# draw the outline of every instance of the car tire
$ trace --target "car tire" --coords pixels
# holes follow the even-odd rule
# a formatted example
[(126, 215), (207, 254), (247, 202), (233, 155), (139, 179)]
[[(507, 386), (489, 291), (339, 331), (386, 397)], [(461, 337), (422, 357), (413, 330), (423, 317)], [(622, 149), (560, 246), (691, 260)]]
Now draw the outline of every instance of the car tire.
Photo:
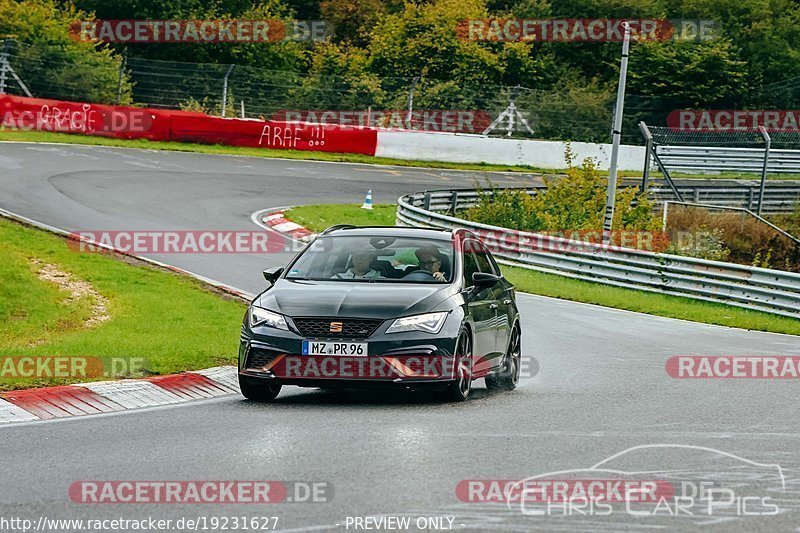
[(503, 361), (503, 367), (499, 372), (485, 376), (485, 381), (487, 389), (491, 391), (510, 391), (515, 389), (518, 385), (521, 369), (521, 334), (518, 326), (514, 326), (508, 348)]
[(471, 338), (467, 330), (462, 329), (457, 339), (454, 353), (457, 364), (456, 371), (457, 377), (447, 387), (442, 393), (442, 397), (445, 401), (452, 402), (463, 402), (470, 396), (472, 377), (472, 367)]
[(239, 384), (242, 395), (249, 400), (260, 402), (271, 402), (277, 397), (281, 390), (282, 386), (277, 380), (266, 380), (262, 383), (255, 383), (243, 376), (239, 375)]

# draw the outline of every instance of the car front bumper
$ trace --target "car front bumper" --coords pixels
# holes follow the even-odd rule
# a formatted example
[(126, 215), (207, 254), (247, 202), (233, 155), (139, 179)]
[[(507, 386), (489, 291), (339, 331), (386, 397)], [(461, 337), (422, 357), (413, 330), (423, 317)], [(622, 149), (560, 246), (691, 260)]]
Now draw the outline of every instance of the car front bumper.
[(303, 337), (294, 332), (272, 328), (242, 328), (239, 351), (239, 374), (253, 380), (265, 380), (278, 379), (281, 383), (305, 386), (329, 386), (356, 387), (373, 385), (386, 386), (393, 384), (405, 385), (449, 382), (455, 379), (455, 360), (453, 356), (458, 330), (450, 331), (446, 326), (436, 335), (418, 332), (384, 334), (385, 325), (367, 339), (307, 339), (340, 342), (368, 342), (368, 354), (360, 357), (301, 355)]

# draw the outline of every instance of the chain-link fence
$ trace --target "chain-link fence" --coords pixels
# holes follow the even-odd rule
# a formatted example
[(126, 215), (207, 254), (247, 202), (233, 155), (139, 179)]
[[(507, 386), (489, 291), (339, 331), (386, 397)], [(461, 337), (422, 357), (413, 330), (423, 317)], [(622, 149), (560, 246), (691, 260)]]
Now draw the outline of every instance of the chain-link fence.
[[(117, 103), (145, 107), (204, 111), (210, 114), (251, 118), (309, 120), (337, 124), (358, 125), (481, 134), (510, 106), (513, 94), (517, 109), (533, 133), (517, 117), (511, 130), (512, 136), (578, 141), (609, 142), (613, 108), (613, 93), (595, 90), (548, 91), (488, 84), (467, 84), (429, 78), (379, 77), (366, 74), (360, 77), (318, 76), (289, 71), (270, 70), (238, 65), (193, 63), (114, 56), (100, 57), (95, 61), (77, 60), (58, 46), (29, 45), (15, 42), (6, 47), (8, 63), (26, 84), (35, 97), (110, 104)], [(640, 144), (636, 119), (627, 117), (623, 141)], [(508, 119), (503, 119), (490, 134), (507, 135), (509, 131)], [(20, 87), (8, 82), (4, 89), (11, 94), (24, 95)]]
[[(559, 91), (425, 78), (382, 77), (366, 74), (357, 77), (319, 76), (289, 71), (270, 70), (238, 65), (192, 63), (95, 54), (76, 58), (60, 46), (25, 45), (15, 41), (5, 48), (8, 63), (25, 83), (34, 97), (101, 103), (117, 103), (145, 107), (204, 111), (210, 114), (252, 118), (305, 120), (315, 122), (482, 134), (499, 117), (515, 116), (511, 136), (590, 142), (610, 142), (614, 100), (614, 91), (595, 87), (572, 88)], [(628, 144), (643, 144), (637, 123), (664, 124), (669, 113), (684, 106), (673, 98), (630, 95), (626, 97), (622, 141)], [(789, 82), (764, 89), (762, 93), (773, 104), (785, 96), (800, 99), (800, 83)], [(509, 134), (508, 118), (503, 119), (490, 134), (500, 136)], [(22, 94), (22, 90), (13, 83), (6, 83), (5, 90), (12, 94)], [(508, 113), (512, 100), (518, 113)]]

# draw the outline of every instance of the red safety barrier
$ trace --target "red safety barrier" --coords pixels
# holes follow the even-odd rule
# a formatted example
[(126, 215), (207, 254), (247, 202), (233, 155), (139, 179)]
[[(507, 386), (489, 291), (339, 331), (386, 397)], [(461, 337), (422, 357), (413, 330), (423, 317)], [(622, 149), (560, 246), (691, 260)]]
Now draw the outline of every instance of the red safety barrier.
[(156, 141), (191, 142), (208, 144), (365, 154), (374, 156), (377, 144), (377, 133), (375, 129), (247, 119), (227, 119), (209, 116), (202, 113), (94, 104), (9, 96), (0, 96), (0, 129), (36, 130), (131, 139), (140, 138)]
[(11, 129), (44, 131), (134, 139), (141, 138), (159, 141), (169, 141), (170, 116), (175, 112), (159, 110), (106, 105), (9, 96), (0, 96), (0, 128)]
[(377, 130), (366, 128), (331, 126), (313, 124), (245, 119), (229, 119), (216, 117), (176, 116), (172, 118), (172, 141), (179, 141), (281, 149), (306, 150), (374, 155), (377, 144)]

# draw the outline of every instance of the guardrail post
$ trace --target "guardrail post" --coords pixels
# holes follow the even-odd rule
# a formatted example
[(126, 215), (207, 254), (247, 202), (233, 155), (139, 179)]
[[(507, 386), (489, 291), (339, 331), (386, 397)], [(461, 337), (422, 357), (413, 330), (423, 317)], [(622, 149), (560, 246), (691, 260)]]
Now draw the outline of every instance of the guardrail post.
[(753, 208), (754, 200), (755, 195), (753, 187), (748, 188), (748, 197), (749, 195), (748, 201), (748, 205), (747, 209), (750, 210), (754, 209)]
[(760, 216), (762, 211), (765, 190), (766, 180), (771, 143), (771, 138), (763, 125), (759, 125), (759, 130), (765, 142), (765, 149), (761, 180), (758, 203), (756, 214)]
[[(654, 161), (657, 167), (667, 182), (673, 193), (680, 202), (683, 202), (684, 200), (681, 194), (678, 190), (668, 171), (659, 156), (656, 150), (655, 143), (651, 147), (651, 153)], [(646, 140), (648, 137), (652, 140), (652, 135), (647, 126), (644, 122), (640, 122), (640, 128)]]
[(644, 121), (640, 121), (639, 126), (640, 130), (644, 137), (646, 142), (645, 147), (645, 158), (644, 165), (641, 188), (641, 192), (645, 192), (647, 189), (649, 179), (650, 167), (651, 153), (653, 149), (653, 139), (651, 134)]
[(231, 64), (228, 69), (224, 77), (223, 84), (222, 104), (221, 115), (224, 118), (226, 115), (227, 98), (228, 88), (228, 83), (229, 77), (235, 65)]
[(428, 192), (425, 193), (424, 202), (424, 208), (426, 211), (430, 211), (431, 198), (431, 194)]
[(451, 205), (450, 210), (451, 214), (455, 215), (458, 205), (458, 191), (454, 190), (453, 192), (452, 190), (451, 201)]
[(9, 62), (11, 40), (2, 40), (2, 48), (0, 48), (0, 95), (6, 94), (7, 78), (7, 66)]
[(124, 74), (124, 70), (126, 65), (127, 57), (127, 53), (123, 52), (118, 74), (118, 80), (117, 95), (116, 104), (121, 105), (122, 96), (123, 88)]

